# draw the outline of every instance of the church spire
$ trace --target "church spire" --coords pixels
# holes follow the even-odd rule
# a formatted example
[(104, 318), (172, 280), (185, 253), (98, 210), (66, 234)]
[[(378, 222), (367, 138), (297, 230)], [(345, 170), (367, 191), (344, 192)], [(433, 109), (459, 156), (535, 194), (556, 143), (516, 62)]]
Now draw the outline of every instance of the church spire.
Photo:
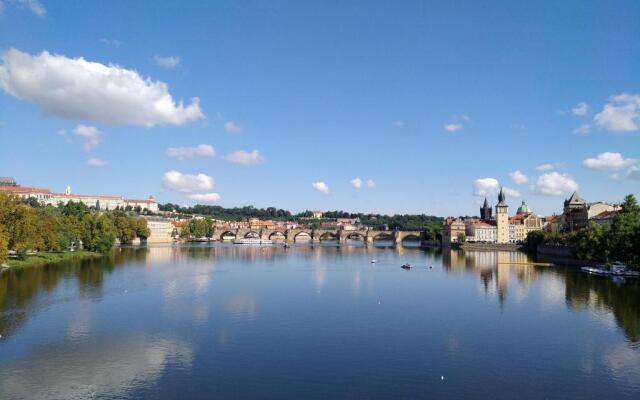
[(502, 186), (498, 195), (498, 205), (500, 206), (504, 206), (506, 205), (505, 201), (505, 197)]

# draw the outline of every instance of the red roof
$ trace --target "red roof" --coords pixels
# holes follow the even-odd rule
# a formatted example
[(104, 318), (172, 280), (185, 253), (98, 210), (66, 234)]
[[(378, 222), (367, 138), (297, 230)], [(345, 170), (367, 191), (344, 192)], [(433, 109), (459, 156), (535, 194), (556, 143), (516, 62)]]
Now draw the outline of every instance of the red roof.
[(14, 193), (43, 193), (50, 194), (50, 189), (18, 186), (0, 186), (0, 191), (2, 191)]

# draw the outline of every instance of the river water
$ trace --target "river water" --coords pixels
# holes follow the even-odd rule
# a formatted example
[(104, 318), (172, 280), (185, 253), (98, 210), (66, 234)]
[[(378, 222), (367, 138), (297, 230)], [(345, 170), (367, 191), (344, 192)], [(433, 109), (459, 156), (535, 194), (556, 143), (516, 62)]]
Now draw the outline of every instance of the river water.
[[(106, 259), (3, 272), (0, 281), (0, 399), (200, 399), (219, 398), (326, 399), (347, 398), (640, 399), (640, 283), (615, 281), (584, 275), (574, 269), (526, 266), (527, 256), (516, 252), (445, 251), (411, 248), (317, 245), (260, 248), (218, 244), (206, 246), (122, 248)], [(417, 267), (408, 271), (398, 267), (407, 261)]]

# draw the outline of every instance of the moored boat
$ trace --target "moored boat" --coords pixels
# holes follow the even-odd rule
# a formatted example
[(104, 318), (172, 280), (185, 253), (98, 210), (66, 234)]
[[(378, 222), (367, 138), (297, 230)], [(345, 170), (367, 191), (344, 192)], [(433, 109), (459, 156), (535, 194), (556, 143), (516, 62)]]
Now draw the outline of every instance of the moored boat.
[(244, 238), (236, 240), (232, 243), (236, 244), (249, 245), (269, 245), (273, 244), (273, 241), (268, 239), (250, 238)]

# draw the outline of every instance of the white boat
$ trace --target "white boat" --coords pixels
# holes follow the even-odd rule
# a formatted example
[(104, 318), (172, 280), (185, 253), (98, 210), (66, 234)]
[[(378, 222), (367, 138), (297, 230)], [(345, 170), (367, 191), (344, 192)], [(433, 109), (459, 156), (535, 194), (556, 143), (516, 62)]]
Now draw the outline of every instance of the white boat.
[(595, 267), (581, 267), (581, 271), (594, 275), (603, 276), (633, 277), (640, 277), (640, 272), (638, 271), (629, 270), (627, 266), (623, 263), (619, 262), (614, 262), (609, 265), (599, 265)]
[(249, 245), (269, 245), (273, 244), (273, 241), (268, 239), (250, 238), (244, 238), (236, 240), (232, 243), (236, 244)]

